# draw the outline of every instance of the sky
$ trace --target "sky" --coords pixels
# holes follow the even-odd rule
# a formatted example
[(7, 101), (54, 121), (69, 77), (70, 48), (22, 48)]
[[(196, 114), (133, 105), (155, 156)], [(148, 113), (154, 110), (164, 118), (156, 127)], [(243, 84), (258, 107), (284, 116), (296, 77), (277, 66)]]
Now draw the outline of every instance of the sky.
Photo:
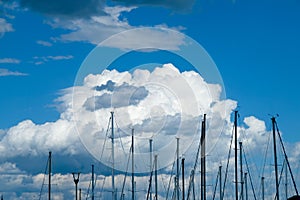
[[(46, 164), (48, 151), (53, 151), (57, 182), (55, 199), (67, 199), (73, 197), (71, 170), (79, 170), (83, 171), (82, 188), (88, 188), (90, 162), (98, 163), (99, 179), (109, 178), (109, 168), (99, 164), (98, 160), (107, 165), (111, 163), (108, 151), (100, 157), (98, 146), (105, 146), (103, 135), (94, 142), (93, 137), (100, 132), (105, 132), (113, 106), (118, 124), (123, 131), (120, 137), (124, 139), (117, 154), (122, 157), (121, 150), (130, 148), (128, 127), (134, 127), (140, 140), (140, 159), (144, 159), (145, 138), (156, 137), (158, 141), (155, 147), (162, 157), (166, 157), (160, 167), (169, 166), (172, 157), (168, 156), (173, 150), (173, 142), (162, 142), (179, 135), (191, 154), (185, 153), (187, 157), (193, 157), (195, 151), (194, 139), (196, 132), (188, 133), (191, 128), (199, 129), (197, 121), (206, 112), (210, 121), (212, 144), (217, 144), (222, 146), (219, 150), (212, 148), (210, 162), (213, 163), (212, 171), (221, 163), (225, 163), (232, 125), (232, 110), (238, 109), (240, 130), (248, 136), (239, 136), (249, 147), (248, 151), (253, 155), (265, 147), (271, 127), (271, 116), (279, 115), (277, 122), (296, 170), (298, 165), (300, 141), (298, 118), (300, 97), (298, 85), (300, 32), (300, 3), (296, 0), (260, 0), (247, 1), (235, 0), (197, 0), (153, 1), (119, 0), (107, 1), (103, 0), (75, 1), (46, 1), (23, 0), (12, 1), (2, 0), (0, 4), (0, 137), (0, 176), (8, 182), (1, 185), (0, 193), (9, 199), (36, 198), (42, 184), (44, 168)], [(136, 166), (136, 170), (145, 170), (148, 160), (145, 165)], [(67, 180), (71, 184), (63, 187), (59, 184)], [(168, 167), (161, 176), (166, 176), (171, 171)], [(213, 138), (225, 139), (223, 146), (219, 142)], [(142, 175), (137, 178), (142, 182), (148, 179)], [(119, 163), (119, 169), (124, 170), (124, 165)], [(210, 178), (214, 180), (212, 172)]]

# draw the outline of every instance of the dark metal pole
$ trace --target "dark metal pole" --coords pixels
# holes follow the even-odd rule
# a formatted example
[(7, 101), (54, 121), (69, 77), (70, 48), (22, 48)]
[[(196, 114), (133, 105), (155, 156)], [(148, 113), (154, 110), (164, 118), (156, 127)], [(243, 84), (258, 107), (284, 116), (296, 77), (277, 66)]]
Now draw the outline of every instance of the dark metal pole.
[(115, 165), (114, 167), (114, 112), (111, 112), (111, 135), (112, 151), (112, 200), (116, 200), (115, 188), (115, 184), (114, 169)]
[(155, 166), (155, 200), (158, 200), (158, 187), (157, 172), (157, 156), (156, 154), (154, 158)]
[(288, 174), (287, 176), (288, 172), (287, 161), (286, 159), (284, 165), (285, 163), (285, 196), (287, 200), (288, 198), (288, 176), (287, 178)]
[(175, 178), (176, 182), (175, 181), (176, 186), (175, 184), (176, 190), (176, 199), (179, 200), (179, 170), (180, 172), (179, 165), (179, 161), (180, 163), (179, 158), (179, 138), (176, 138), (177, 142), (177, 167), (176, 180)]
[(222, 166), (219, 166), (219, 180), (220, 194), (220, 200), (223, 200), (222, 187)]
[(264, 179), (266, 178), (262, 177), (261, 179), (262, 189), (262, 200), (266, 199), (263, 197), (265, 197), (264, 192), (265, 194), (264, 187)]
[(153, 170), (152, 166), (153, 168), (152, 164), (153, 166), (152, 162), (153, 154), (152, 156), (153, 152), (152, 144), (153, 140), (151, 139), (149, 140), (150, 150), (150, 173), (151, 177), (149, 185), (150, 189), (150, 200), (152, 200), (152, 178)]
[(81, 200), (81, 187), (79, 190), (79, 200)]
[(277, 155), (276, 142), (276, 133), (275, 126), (276, 120), (275, 122), (275, 117), (272, 117), (271, 120), (272, 120), (273, 134), (273, 139), (274, 155), (275, 173), (276, 189), (276, 199), (279, 200), (279, 188), (278, 173)]
[(48, 174), (49, 176), (48, 191), (48, 199), (51, 200), (51, 164), (52, 166), (51, 161), (52, 157), (52, 153), (50, 150), (49, 155), (49, 164), (48, 169), (49, 167), (48, 171), (49, 170)]
[(206, 150), (206, 145), (205, 136), (206, 132), (205, 128), (206, 124), (206, 114), (204, 114), (204, 117), (202, 122), (201, 135), (201, 200), (206, 200)]
[(246, 200), (248, 200), (248, 191), (247, 178), (247, 174), (246, 172), (244, 176), (246, 177), (244, 179), (245, 183), (245, 190)]
[(136, 199), (134, 198), (135, 196), (135, 188), (134, 173), (134, 129), (132, 129), (132, 149), (131, 147), (132, 153), (132, 200)]
[(182, 158), (182, 200), (185, 200), (185, 184), (184, 175), (185, 177), (184, 172), (184, 166), (185, 168), (184, 164), (185, 158)]
[(235, 111), (234, 123), (235, 135), (235, 199), (238, 200), (238, 164), (237, 153), (238, 155), (237, 150), (238, 149), (237, 142), (237, 121), (238, 111)]
[(241, 200), (244, 200), (244, 193), (243, 195), (244, 186), (243, 175), (244, 177), (243, 170), (243, 166), (242, 157), (243, 159), (242, 154), (242, 142), (239, 142), (240, 150), (240, 171), (241, 187)]
[(91, 199), (94, 200), (94, 189), (95, 185), (93, 184), (95, 184), (94, 179), (94, 165), (92, 165), (92, 195)]
[[(79, 180), (80, 173), (78, 171), (77, 173), (73, 172), (72, 175), (73, 175), (73, 179), (75, 184), (75, 199), (78, 200), (78, 187), (77, 187)], [(75, 176), (76, 173), (77, 176)]]

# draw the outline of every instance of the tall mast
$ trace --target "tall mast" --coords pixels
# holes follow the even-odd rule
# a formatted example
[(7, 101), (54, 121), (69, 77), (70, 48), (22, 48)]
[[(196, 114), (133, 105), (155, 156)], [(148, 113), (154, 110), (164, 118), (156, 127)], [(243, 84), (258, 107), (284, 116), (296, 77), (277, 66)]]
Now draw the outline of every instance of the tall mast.
[(158, 187), (157, 172), (157, 156), (156, 154), (154, 158), (155, 166), (155, 200), (158, 200)]
[(134, 173), (134, 129), (132, 129), (132, 149), (131, 147), (132, 153), (132, 200), (136, 199), (134, 198), (135, 196), (135, 188)]
[(205, 139), (206, 129), (205, 131), (206, 119), (206, 114), (204, 114), (204, 117), (202, 122), (201, 135), (201, 200), (206, 200), (206, 157), (205, 153), (206, 155), (205, 149), (206, 151), (206, 147), (205, 143), (206, 143)]
[(237, 121), (238, 111), (235, 111), (234, 123), (235, 135), (235, 199), (238, 200), (238, 166), (237, 151), (238, 146), (237, 145)]
[(51, 200), (51, 164), (52, 166), (51, 161), (52, 153), (50, 150), (49, 155), (49, 163), (48, 170), (49, 170), (48, 174), (49, 178), (47, 179), (49, 179), (48, 188), (48, 199)]
[(94, 186), (95, 188), (94, 183), (94, 165), (92, 165), (92, 195), (91, 199), (94, 200)]
[(179, 159), (179, 138), (176, 138), (177, 142), (177, 148), (176, 152), (177, 156), (177, 170), (175, 182), (176, 192), (176, 199), (179, 200), (179, 169), (180, 171), (179, 162), (180, 162)]
[(262, 191), (262, 200), (266, 199), (263, 197), (265, 197), (264, 192), (265, 192), (264, 189), (264, 179), (266, 178), (262, 177), (261, 179)]
[(279, 188), (278, 173), (277, 157), (276, 141), (276, 135), (275, 126), (276, 120), (275, 122), (275, 117), (272, 117), (271, 120), (272, 120), (273, 134), (273, 139), (274, 155), (274, 159), (275, 169), (275, 173), (276, 189), (276, 199), (279, 200)]
[(244, 177), (245, 185), (245, 190), (246, 200), (248, 200), (248, 191), (247, 178), (247, 173), (244, 174), (245, 179)]
[(182, 158), (182, 200), (185, 200), (185, 186), (184, 175), (185, 177), (184, 172), (185, 172), (184, 169), (185, 166), (184, 165), (185, 158)]
[(219, 182), (220, 196), (220, 200), (223, 200), (222, 189), (222, 167), (220, 164), (219, 169)]
[(115, 188), (115, 184), (114, 169), (115, 168), (114, 163), (115, 165), (114, 160), (114, 113), (112, 110), (111, 115), (111, 135), (112, 151), (112, 200), (116, 200)]
[(288, 167), (287, 161), (286, 159), (284, 164), (285, 164), (284, 168), (285, 166), (285, 195), (287, 200), (288, 198), (288, 176), (287, 178), (288, 174), (287, 176), (288, 172), (288, 168), (287, 165)]
[[(153, 167), (152, 169), (153, 165), (152, 167), (153, 163), (152, 165), (153, 151), (153, 146), (152, 148), (153, 140), (151, 139), (149, 140), (150, 150), (150, 173), (152, 177), (152, 175)], [(149, 184), (150, 184), (149, 188), (150, 186), (150, 200), (152, 200), (152, 182), (151, 179)]]
[(243, 176), (244, 176), (243, 172), (243, 168), (242, 155), (242, 142), (239, 142), (240, 150), (240, 172), (241, 186), (241, 200), (244, 200), (244, 196), (243, 191), (244, 187), (243, 189), (244, 185)]

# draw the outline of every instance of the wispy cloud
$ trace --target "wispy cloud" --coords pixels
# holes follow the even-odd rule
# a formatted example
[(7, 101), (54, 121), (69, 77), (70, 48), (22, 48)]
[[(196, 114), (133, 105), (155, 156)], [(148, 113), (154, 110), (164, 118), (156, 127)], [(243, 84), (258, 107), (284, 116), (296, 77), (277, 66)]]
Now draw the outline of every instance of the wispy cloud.
[(50, 61), (68, 60), (73, 59), (73, 56), (71, 55), (60, 55), (56, 56), (40, 56), (42, 57), (36, 56), (32, 58), (35, 60), (34, 63), (36, 65), (40, 65)]
[(17, 59), (13, 58), (3, 58), (1, 59), (0, 60), (0, 64), (19, 64), (21, 61)]
[(0, 19), (0, 34), (3, 34), (7, 32), (13, 32), (14, 30), (12, 26), (13, 25), (9, 23), (5, 20), (7, 19), (1, 18)]
[(122, 3), (126, 5), (143, 6), (158, 6), (168, 8), (177, 11), (181, 11), (179, 12), (190, 10), (193, 6), (195, 2), (195, 0), (171, 0), (173, 1), (167, 0), (154, 1), (152, 0), (142, 0), (144, 1), (136, 0), (125, 0), (127, 1), (121, 0), (112, 0), (115, 2)]
[(72, 55), (69, 55), (65, 56), (48, 56), (47, 58), (50, 60), (68, 60), (73, 58), (73, 56)]
[(16, 71), (11, 71), (7, 69), (3, 68), (0, 68), (0, 76), (27, 76), (28, 74)]
[(46, 41), (40, 40), (39, 39), (36, 43), (40, 45), (49, 47), (53, 45), (52, 43)]

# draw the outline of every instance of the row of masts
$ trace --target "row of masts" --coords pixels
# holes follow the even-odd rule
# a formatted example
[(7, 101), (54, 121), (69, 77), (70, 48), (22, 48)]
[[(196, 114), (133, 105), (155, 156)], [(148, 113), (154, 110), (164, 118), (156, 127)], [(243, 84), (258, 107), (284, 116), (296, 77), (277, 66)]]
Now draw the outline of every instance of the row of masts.
[[(238, 154), (238, 127), (237, 123), (238, 119), (238, 111), (234, 111), (234, 124), (235, 164), (235, 200), (248, 200), (247, 177), (248, 174), (243, 172), (243, 149), (242, 142), (239, 142), (239, 156)], [(190, 181), (187, 196), (187, 200), (188, 200), (192, 191), (195, 195), (194, 186), (194, 178), (200, 150), (201, 160), (200, 158), (201, 172), (201, 181), (200, 192), (201, 200), (206, 200), (206, 147), (206, 115), (204, 115), (201, 125), (201, 133), (199, 146), (194, 167), (191, 172)], [(147, 197), (147, 200), (158, 200), (157, 161), (158, 155), (154, 155), (154, 170), (153, 167), (153, 140), (149, 139), (150, 151), (150, 172), (151, 172)], [(276, 118), (272, 116), (272, 126), (274, 154), (275, 182), (275, 186), (276, 192), (275, 199), (279, 200), (279, 190), (278, 167), (277, 158), (276, 135)], [(111, 112), (111, 123), (112, 165), (111, 169), (112, 185), (112, 200), (117, 200), (117, 192), (115, 186), (115, 175), (114, 140), (114, 112)], [(180, 200), (180, 187), (179, 183), (180, 175), (180, 166), (179, 143), (179, 138), (176, 138), (177, 142), (176, 155), (176, 172), (174, 189), (175, 199)], [(131, 159), (132, 163), (131, 180), (131, 191), (132, 195), (131, 199), (135, 200), (135, 193), (136, 189), (134, 166), (134, 129), (132, 129), (131, 136)], [(51, 200), (51, 163), (52, 155), (49, 151), (48, 166), (48, 176), (49, 174), (48, 182), (48, 199)], [(181, 159), (182, 187), (181, 191), (182, 193), (182, 200), (185, 200), (185, 181), (184, 158)], [(224, 191), (222, 188), (222, 166), (219, 166), (219, 172), (218, 172), (220, 200), (223, 200), (224, 196)], [(296, 193), (295, 195), (299, 197), (294, 178), (284, 149), (286, 169), (286, 175), (289, 168)], [(72, 173), (73, 175), (75, 186), (75, 194), (76, 200), (78, 199), (77, 185), (79, 181), (79, 177), (80, 173)], [(95, 177), (94, 176), (94, 165), (92, 165), (92, 174), (91, 199), (94, 200)], [(265, 200), (264, 189), (265, 191), (264, 178), (262, 176), (261, 180), (262, 196), (262, 200)], [(154, 173), (155, 184), (154, 191), (154, 197), (153, 199), (152, 179), (153, 171)], [(283, 145), (282, 141), (277, 128), (277, 132), (281, 143)], [(240, 173), (238, 171), (238, 163), (240, 166)], [(239, 183), (241, 183), (240, 192), (239, 194)], [(123, 200), (125, 194), (121, 194)], [(240, 175), (240, 180), (238, 180), (239, 173)], [(244, 199), (244, 191), (245, 195), (246, 199)], [(238, 162), (238, 155), (239, 157), (239, 163)], [(79, 196), (81, 200), (81, 194)], [(287, 191), (287, 184), (286, 189)]]
[[(248, 200), (247, 175), (249, 174), (243, 172), (243, 150), (242, 142), (238, 142), (238, 111), (234, 111), (234, 123), (235, 161), (235, 200), (240, 200), (238, 199), (244, 200), (244, 190), (245, 192), (246, 200)], [(205, 139), (206, 133), (206, 115), (204, 115), (201, 126), (201, 134), (199, 147), (201, 147), (201, 165), (200, 163), (201, 169), (200, 171), (201, 175), (201, 183), (200, 192), (201, 200), (206, 200), (206, 143)], [(275, 184), (276, 192), (275, 199), (279, 200), (279, 191), (278, 168), (277, 158), (276, 135), (276, 117), (271, 118), (272, 123), (273, 137), (274, 156), (275, 178)], [(179, 142), (179, 138), (177, 138), (176, 160), (176, 164), (175, 189), (175, 199), (178, 200), (180, 199), (180, 193), (179, 179), (180, 171)], [(115, 182), (114, 177), (114, 135), (113, 124), (114, 114), (115, 113), (111, 112), (111, 119), (112, 132), (111, 136), (112, 144), (112, 187), (113, 200), (116, 200), (116, 194), (114, 182)], [(134, 129), (132, 129), (132, 144), (131, 148), (132, 158), (132, 200), (136, 199), (135, 198), (134, 163)], [(158, 199), (157, 190), (157, 155), (155, 155), (155, 194), (154, 199), (157, 200)], [(184, 157), (181, 162), (182, 164), (182, 199), (185, 200), (184, 173)], [(224, 194), (221, 186), (222, 180), (222, 166), (219, 167), (220, 200), (223, 200)], [(195, 166), (191, 173), (192, 181), (189, 185), (189, 189), (187, 199), (189, 199), (190, 192), (190, 187), (193, 187), (195, 168), (197, 164), (198, 154), (197, 154)], [(151, 172), (153, 171), (152, 164), (152, 154), (153, 150), (152, 143), (152, 139), (150, 139), (150, 168)], [(147, 194), (147, 200), (149, 199), (152, 200), (152, 176), (149, 182), (149, 197)], [(262, 188), (262, 200), (264, 200), (264, 176), (261, 180)], [(298, 197), (298, 192), (295, 183), (292, 173), (291, 173), (296, 193)], [(239, 174), (238, 169), (238, 164), (240, 165), (240, 182), (238, 179)], [(284, 150), (287, 167), (289, 166), (287, 158), (285, 151)], [(239, 192), (239, 183), (241, 184), (240, 193)], [(239, 145), (239, 156), (238, 153), (238, 143)], [(239, 157), (239, 164), (238, 161), (238, 155)], [(278, 133), (280, 138), (279, 131)]]

